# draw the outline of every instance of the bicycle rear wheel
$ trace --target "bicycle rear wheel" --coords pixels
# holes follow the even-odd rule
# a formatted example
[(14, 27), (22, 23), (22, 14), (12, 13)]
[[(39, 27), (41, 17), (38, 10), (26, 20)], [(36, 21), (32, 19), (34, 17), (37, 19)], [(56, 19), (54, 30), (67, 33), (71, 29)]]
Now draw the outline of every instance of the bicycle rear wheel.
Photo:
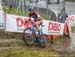
[(33, 44), (35, 40), (35, 36), (32, 30), (33, 29), (28, 28), (23, 30), (25, 31), (24, 32), (23, 39), (26, 45), (32, 45)]

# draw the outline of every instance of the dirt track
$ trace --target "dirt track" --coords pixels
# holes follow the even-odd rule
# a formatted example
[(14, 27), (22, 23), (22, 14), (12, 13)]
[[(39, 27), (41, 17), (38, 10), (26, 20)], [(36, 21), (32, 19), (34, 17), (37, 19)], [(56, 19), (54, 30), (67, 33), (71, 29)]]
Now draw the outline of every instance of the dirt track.
[(22, 34), (16, 33), (9, 33), (2, 30), (0, 30), (0, 50), (6, 49), (10, 49), (15, 48), (16, 49), (20, 48), (25, 47), (25, 44), (22, 39)]
[[(21, 47), (25, 47), (25, 44), (24, 41), (22, 40), (22, 36), (23, 36), (22, 34), (19, 33), (9, 33), (4, 31), (0, 31), (0, 46), (1, 48), (0, 49), (2, 48), (3, 49), (15, 48), (16, 47), (17, 48), (17, 47), (20, 47), (21, 48)], [(62, 42), (55, 43), (49, 47), (52, 47), (53, 49), (57, 51), (64, 51), (67, 47), (69, 47), (69, 42), (70, 42), (70, 39), (67, 38), (64, 38), (64, 40)], [(35, 47), (36, 48), (32, 47), (32, 48), (34, 48), (34, 49), (37, 48)], [(3, 48), (2, 47), (3, 47)], [(7, 47), (8, 47), (8, 48)]]

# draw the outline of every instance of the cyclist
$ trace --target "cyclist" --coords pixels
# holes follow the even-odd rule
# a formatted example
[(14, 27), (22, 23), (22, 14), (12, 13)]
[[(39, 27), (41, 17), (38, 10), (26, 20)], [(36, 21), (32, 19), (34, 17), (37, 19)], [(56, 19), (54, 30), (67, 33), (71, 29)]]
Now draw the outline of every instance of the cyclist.
[[(34, 18), (34, 25), (36, 29), (36, 32), (37, 30), (40, 34), (39, 27), (40, 29), (40, 24), (41, 26), (43, 22), (41, 17), (40, 16), (36, 7), (33, 7), (29, 8), (29, 15), (28, 13), (29, 19)], [(39, 36), (36, 36), (36, 42), (40, 42), (40, 40), (41, 40)]]
[(37, 31), (39, 31), (39, 29), (40, 25), (44, 22), (42, 22), (42, 18), (40, 16), (36, 7), (33, 7), (29, 8), (29, 15), (28, 13), (29, 19), (34, 18), (35, 26)]

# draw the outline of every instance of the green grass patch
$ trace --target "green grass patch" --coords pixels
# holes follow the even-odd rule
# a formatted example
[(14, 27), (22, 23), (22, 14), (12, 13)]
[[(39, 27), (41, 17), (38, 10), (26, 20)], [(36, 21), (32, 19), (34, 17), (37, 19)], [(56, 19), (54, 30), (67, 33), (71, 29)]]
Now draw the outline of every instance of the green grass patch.
[(50, 49), (36, 49), (38, 50), (34, 49), (35, 50), (27, 48), (22, 48), (24, 49), (16, 49), (4, 50), (0, 51), (0, 57), (75, 57), (75, 52), (57, 52), (49, 48)]
[(54, 56), (55, 57), (59, 57), (59, 54), (56, 52), (50, 49), (46, 50), (47, 49), (41, 50), (34, 50), (26, 48), (25, 49), (21, 49), (19, 50), (13, 49), (4, 51), (0, 51), (0, 57), (53, 57)]
[[(23, 13), (21, 9), (20, 10), (19, 8), (17, 13), (17, 8), (15, 7), (14, 6), (10, 12), (10, 10), (9, 6), (5, 5), (3, 7), (6, 11), (7, 13), (12, 14), (20, 15), (21, 16), (28, 16), (28, 9), (26, 9), (26, 11), (25, 15), (23, 15)], [(43, 19), (47, 19), (47, 16), (44, 14), (40, 14)]]

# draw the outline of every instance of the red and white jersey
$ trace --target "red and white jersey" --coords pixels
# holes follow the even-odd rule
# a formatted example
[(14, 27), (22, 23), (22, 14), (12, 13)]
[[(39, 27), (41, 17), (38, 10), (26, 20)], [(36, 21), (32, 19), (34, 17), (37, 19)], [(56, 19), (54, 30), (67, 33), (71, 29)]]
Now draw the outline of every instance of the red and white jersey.
[(35, 11), (31, 13), (30, 11), (29, 16), (30, 17), (34, 18), (34, 21), (39, 21), (41, 18), (37, 11)]

